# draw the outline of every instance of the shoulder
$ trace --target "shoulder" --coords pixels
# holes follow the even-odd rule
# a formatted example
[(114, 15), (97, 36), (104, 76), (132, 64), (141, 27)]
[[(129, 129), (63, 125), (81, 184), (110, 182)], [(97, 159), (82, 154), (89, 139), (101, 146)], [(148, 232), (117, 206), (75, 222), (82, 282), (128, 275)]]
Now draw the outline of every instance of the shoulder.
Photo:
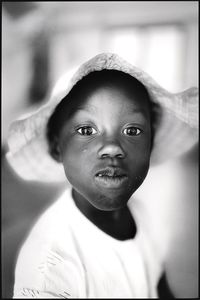
[(54, 203), (43, 212), (32, 228), (30, 232), (24, 242), (20, 250), (19, 257), (22, 256), (25, 258), (27, 254), (30, 258), (31, 254), (37, 254), (37, 257), (42, 255), (44, 249), (48, 249), (53, 248), (58, 244), (63, 248), (62, 241), (67, 240), (70, 242), (71, 230), (70, 218), (71, 212), (70, 198), (69, 191), (65, 191)]
[(68, 218), (70, 211), (70, 205), (66, 204), (67, 198), (67, 194), (65, 193), (61, 197), (43, 213), (34, 226), (20, 250), (17, 261), (15, 271), (15, 276), (14, 295), (18, 295), (20, 292), (20, 299), (24, 292), (30, 290), (39, 292), (39, 294), (49, 292), (53, 289), (57, 294), (66, 295), (68, 293), (73, 295), (79, 290), (75, 285), (76, 281), (82, 282), (81, 277), (82, 272), (81, 267), (80, 260), (75, 250), (75, 246), (73, 240), (73, 235), (71, 232), (70, 217)]

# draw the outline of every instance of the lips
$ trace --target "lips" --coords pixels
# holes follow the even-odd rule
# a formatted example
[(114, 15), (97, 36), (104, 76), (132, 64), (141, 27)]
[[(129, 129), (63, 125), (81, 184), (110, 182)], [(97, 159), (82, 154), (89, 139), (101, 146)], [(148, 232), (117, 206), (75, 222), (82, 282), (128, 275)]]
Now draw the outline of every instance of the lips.
[(116, 167), (108, 167), (106, 168), (101, 170), (97, 172), (95, 176), (100, 177), (122, 177), (127, 176), (124, 171), (120, 168)]
[(125, 185), (127, 184), (128, 178), (127, 174), (120, 168), (114, 167), (107, 167), (107, 168), (100, 170), (95, 174), (95, 181), (97, 185), (106, 188), (117, 189), (121, 188)]

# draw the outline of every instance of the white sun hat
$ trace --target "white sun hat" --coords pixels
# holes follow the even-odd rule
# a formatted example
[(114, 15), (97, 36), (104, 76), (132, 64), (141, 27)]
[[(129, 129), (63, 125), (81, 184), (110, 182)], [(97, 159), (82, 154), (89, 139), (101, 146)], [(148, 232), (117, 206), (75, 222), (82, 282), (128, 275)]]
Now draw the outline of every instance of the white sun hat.
[(17, 120), (12, 123), (10, 127), (8, 139), (8, 151), (6, 156), (9, 163), (18, 175), (24, 179), (45, 182), (59, 182), (66, 181), (63, 165), (52, 158), (50, 154), (46, 134), (47, 123), (55, 108), (60, 102), (69, 92), (77, 82), (90, 73), (94, 71), (109, 70), (117, 70), (129, 74), (141, 82), (147, 89), (152, 101), (156, 103), (160, 106), (161, 114), (159, 125), (156, 129), (150, 163), (153, 165), (164, 162), (169, 159), (173, 158), (186, 152), (198, 141), (198, 89), (194, 87), (179, 93), (170, 93), (155, 82), (153, 78), (139, 68), (135, 67), (116, 54), (110, 53), (101, 53), (84, 63), (76, 70), (70, 79), (69, 74), (63, 75), (56, 85), (48, 102), (36, 111), (23, 118)]

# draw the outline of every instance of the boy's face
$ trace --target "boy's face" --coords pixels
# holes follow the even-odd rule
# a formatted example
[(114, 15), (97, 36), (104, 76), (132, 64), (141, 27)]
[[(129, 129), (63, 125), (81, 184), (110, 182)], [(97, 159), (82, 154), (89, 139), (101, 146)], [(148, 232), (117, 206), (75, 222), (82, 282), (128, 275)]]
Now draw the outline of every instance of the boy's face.
[(83, 202), (88, 201), (95, 207), (102, 210), (114, 210), (124, 207), (131, 196), (141, 184), (145, 178), (148, 171), (151, 145), (151, 134), (150, 113), (147, 99), (145, 99), (137, 92), (128, 93), (121, 87), (108, 86), (98, 88), (92, 92), (77, 106), (76, 110), (70, 118), (66, 122), (61, 131), (59, 142), (61, 151), (61, 157), (67, 178), (74, 188), (76, 194)]

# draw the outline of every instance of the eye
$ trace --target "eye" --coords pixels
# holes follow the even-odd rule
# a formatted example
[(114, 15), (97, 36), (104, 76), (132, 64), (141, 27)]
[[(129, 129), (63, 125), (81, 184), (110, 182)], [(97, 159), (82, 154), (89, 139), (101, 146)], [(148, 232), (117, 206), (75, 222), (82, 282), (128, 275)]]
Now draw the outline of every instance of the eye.
[(132, 136), (136, 136), (140, 134), (142, 132), (139, 128), (131, 126), (132, 127), (128, 127), (123, 130), (123, 132), (125, 135)]
[(79, 127), (77, 130), (77, 131), (80, 135), (87, 136), (92, 135), (97, 133), (97, 130), (90, 126), (81, 126), (83, 127)]

